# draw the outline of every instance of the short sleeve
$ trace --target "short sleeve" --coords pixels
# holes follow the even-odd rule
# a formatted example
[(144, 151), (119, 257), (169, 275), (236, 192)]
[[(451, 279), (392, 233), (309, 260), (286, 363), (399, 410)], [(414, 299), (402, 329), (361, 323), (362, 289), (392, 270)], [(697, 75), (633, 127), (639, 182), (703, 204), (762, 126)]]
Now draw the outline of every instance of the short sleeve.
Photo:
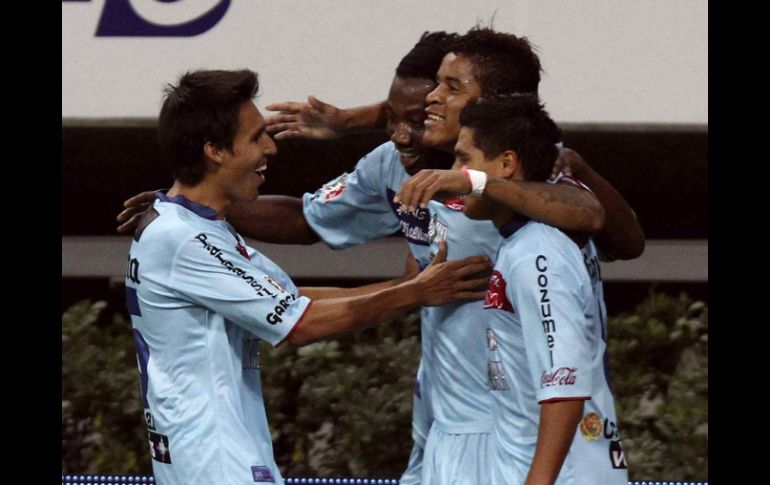
[(510, 266), (508, 296), (520, 318), (531, 379), (539, 402), (562, 399), (587, 399), (591, 397), (592, 383), (591, 363), (593, 354), (588, 333), (583, 294), (586, 289), (586, 282), (581, 281), (575, 268), (570, 267), (557, 251), (545, 249), (519, 258)]
[(313, 194), (307, 193), (303, 196), (303, 212), (308, 223), (324, 242), (333, 248), (340, 249), (362, 244), (369, 241), (392, 234), (400, 229), (400, 223), (387, 199), (387, 183), (386, 168), (392, 154), (388, 149), (388, 145), (384, 144), (372, 151), (361, 159), (352, 173), (345, 173), (325, 184)]
[(252, 263), (247, 256), (239, 252), (234, 241), (227, 241), (217, 234), (197, 233), (184, 242), (176, 252), (171, 271), (171, 287), (185, 299), (221, 315), (226, 319), (242, 327), (272, 345), (276, 345), (286, 338), (301, 319), (310, 305), (310, 300), (286, 290), (274, 278)]

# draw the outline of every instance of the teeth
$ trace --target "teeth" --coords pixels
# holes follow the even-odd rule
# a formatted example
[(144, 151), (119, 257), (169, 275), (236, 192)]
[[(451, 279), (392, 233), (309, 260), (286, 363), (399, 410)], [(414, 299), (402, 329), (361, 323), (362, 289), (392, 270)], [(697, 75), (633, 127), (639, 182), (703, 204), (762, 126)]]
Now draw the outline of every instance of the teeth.
[(430, 113), (431, 114), (428, 114), (427, 118), (432, 121), (439, 121), (443, 119), (443, 116), (438, 115)]

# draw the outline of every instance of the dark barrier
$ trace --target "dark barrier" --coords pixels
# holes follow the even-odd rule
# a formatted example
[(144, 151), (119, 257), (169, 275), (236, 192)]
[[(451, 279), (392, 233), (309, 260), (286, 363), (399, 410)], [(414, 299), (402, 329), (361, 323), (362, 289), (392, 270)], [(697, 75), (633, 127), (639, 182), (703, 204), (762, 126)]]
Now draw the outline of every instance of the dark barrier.
[[(648, 239), (708, 239), (708, 133), (706, 125), (626, 125), (563, 124), (564, 145), (575, 149), (623, 194), (635, 211)], [(114, 235), (114, 217), (120, 211), (123, 200), (139, 191), (170, 187), (169, 169), (159, 156), (155, 124), (153, 120), (98, 122), (69, 122), (65, 120), (62, 130), (62, 235)], [(322, 183), (353, 167), (358, 158), (387, 139), (383, 131), (364, 133), (330, 141), (288, 140), (279, 142), (279, 154), (270, 162), (265, 185), (259, 189), (261, 193), (299, 196), (306, 191), (313, 191)]]

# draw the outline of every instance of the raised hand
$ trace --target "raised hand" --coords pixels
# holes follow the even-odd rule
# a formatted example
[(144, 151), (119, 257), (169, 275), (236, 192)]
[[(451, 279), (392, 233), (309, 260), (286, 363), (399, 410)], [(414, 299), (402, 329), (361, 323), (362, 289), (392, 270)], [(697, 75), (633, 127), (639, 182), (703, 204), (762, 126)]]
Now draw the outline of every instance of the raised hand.
[(489, 259), (485, 256), (476, 256), (465, 258), (460, 260), (446, 261), (447, 247), (445, 241), (440, 241), (439, 250), (431, 264), (427, 267), (413, 280), (418, 292), (420, 302), (424, 306), (437, 306), (461, 300), (478, 300), (483, 299), (486, 293), (485, 287), (488, 276), (472, 278), (482, 272), (488, 271), (490, 267)]
[(467, 194), (471, 192), (471, 184), (461, 171), (455, 170), (443, 170), (428, 169), (420, 171), (404, 183), (394, 197), (394, 202), (398, 203), (412, 211), (418, 207), (427, 208), (429, 201), (434, 198), (443, 199), (453, 195)]
[(277, 140), (301, 137), (315, 139), (331, 139), (340, 137), (344, 134), (346, 127), (345, 111), (327, 103), (321, 101), (310, 94), (307, 102), (286, 102), (272, 103), (266, 106), (266, 110), (279, 112), (266, 118), (267, 132), (274, 135)]
[(145, 211), (151, 207), (155, 197), (156, 191), (146, 191), (139, 194), (135, 195), (123, 202), (124, 210), (115, 218), (120, 225), (117, 228), (117, 232), (121, 234), (129, 234), (133, 233), (140, 218)]

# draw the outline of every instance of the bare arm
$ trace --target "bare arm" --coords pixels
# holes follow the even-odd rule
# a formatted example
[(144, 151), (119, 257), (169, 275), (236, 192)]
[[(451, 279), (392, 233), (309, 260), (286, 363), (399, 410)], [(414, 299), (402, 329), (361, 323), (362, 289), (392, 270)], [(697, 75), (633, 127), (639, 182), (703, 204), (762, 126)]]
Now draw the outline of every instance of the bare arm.
[(558, 476), (562, 465), (571, 445), (576, 432), (577, 426), (582, 416), (584, 405), (584, 400), (571, 400), (541, 404), (536, 451), (526, 480), (525, 485), (552, 485)]
[(621, 195), (612, 185), (597, 172), (574, 150), (561, 149), (559, 159), (555, 165), (554, 175), (560, 170), (567, 174), (575, 177), (588, 186), (595, 194), (605, 210), (606, 216), (603, 230), (592, 237), (600, 250), (612, 258), (624, 260), (637, 258), (643, 253), (645, 246), (645, 235), (632, 209)]
[(419, 268), (416, 261), (410, 252), (407, 253), (405, 272), (400, 277), (380, 282), (354, 288), (324, 287), (303, 287), (299, 288), (301, 295), (306, 296), (315, 301), (322, 299), (367, 295), (378, 291), (396, 286), (415, 277), (419, 273)]
[(312, 244), (320, 240), (318, 236), (309, 225), (304, 216), (302, 198), (274, 195), (272, 196), (261, 196), (253, 201), (235, 204), (227, 209), (226, 218), (236, 229), (240, 233), (248, 237), (264, 242), (284, 244)]
[(344, 332), (392, 318), (404, 311), (419, 306), (429, 306), (440, 305), (455, 301), (483, 298), (485, 292), (476, 290), (482, 284), (484, 279), (464, 279), (490, 267), (488, 258), (479, 256), (445, 262), (446, 246), (443, 242), (443, 247), (432, 264), (414, 278), (400, 284), (365, 295), (349, 297), (323, 299), (312, 303), (302, 321), (296, 326), (289, 339), (293, 344), (304, 345), (333, 334)]
[(337, 138), (356, 131), (371, 128), (384, 128), (386, 124), (385, 102), (380, 102), (369, 105), (346, 109), (341, 109), (320, 100), (311, 95), (306, 102), (285, 102), (273, 103), (266, 106), (266, 110), (279, 112), (266, 119), (268, 133), (274, 134), (277, 140), (299, 137), (317, 139), (328, 139)]
[[(598, 199), (587, 191), (563, 184), (559, 185), (531, 181), (489, 178), (482, 194), (528, 217), (546, 223), (564, 230), (594, 233), (601, 229), (604, 223), (604, 210)], [(396, 201), (408, 207), (426, 207), (430, 198), (446, 196), (448, 194), (468, 194), (471, 190), (471, 184), (459, 170), (422, 170), (402, 185), (396, 196)]]

